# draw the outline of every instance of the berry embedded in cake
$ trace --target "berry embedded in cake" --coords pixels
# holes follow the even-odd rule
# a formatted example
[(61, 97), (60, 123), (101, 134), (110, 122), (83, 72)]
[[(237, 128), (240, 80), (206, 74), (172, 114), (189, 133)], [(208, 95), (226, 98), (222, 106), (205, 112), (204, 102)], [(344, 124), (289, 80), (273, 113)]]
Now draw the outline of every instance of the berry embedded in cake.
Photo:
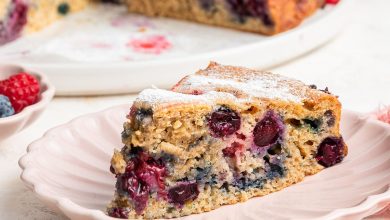
[(130, 12), (134, 12), (151, 16), (160, 16), (192, 21), (212, 25), (230, 28), (269, 35), (277, 34), (293, 28), (297, 26), (305, 19), (324, 6), (326, 0), (275, 0), (196, 0), (192, 1), (172, 0), (159, 1), (157, 0), (125, 0)]
[(209, 211), (224, 205), (242, 202), (253, 197), (266, 195), (301, 181), (304, 177), (340, 163), (347, 154), (347, 147), (339, 132), (339, 126), (341, 106), (336, 96), (294, 80), (278, 75), (239, 67), (227, 66), (211, 63), (209, 67), (183, 79), (170, 90), (148, 89), (141, 92), (131, 108), (122, 133), (122, 139), (125, 146), (112, 157), (110, 170), (117, 177), (115, 197), (108, 206), (107, 213), (111, 216), (121, 218), (171, 218)]

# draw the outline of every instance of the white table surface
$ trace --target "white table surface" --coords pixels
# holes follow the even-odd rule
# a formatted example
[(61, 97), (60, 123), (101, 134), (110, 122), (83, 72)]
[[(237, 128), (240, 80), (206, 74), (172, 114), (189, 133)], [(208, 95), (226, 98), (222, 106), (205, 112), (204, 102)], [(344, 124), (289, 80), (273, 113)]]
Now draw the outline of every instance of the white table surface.
[[(345, 108), (362, 112), (369, 112), (375, 109), (381, 104), (390, 104), (390, 0), (355, 0), (355, 4), (352, 9), (351, 23), (338, 37), (324, 46), (304, 56), (277, 67), (270, 69), (274, 72), (299, 79), (310, 84), (315, 84), (320, 88), (328, 86), (333, 93), (338, 95)], [(67, 219), (62, 215), (54, 212), (45, 207), (23, 184), (19, 178), (21, 171), (17, 163), (19, 158), (25, 153), (27, 145), (34, 140), (42, 136), (45, 131), (52, 127), (66, 122), (79, 115), (102, 110), (116, 104), (130, 103), (136, 95), (78, 98), (55, 98), (41, 118), (28, 129), (9, 139), (0, 143), (0, 219)]]

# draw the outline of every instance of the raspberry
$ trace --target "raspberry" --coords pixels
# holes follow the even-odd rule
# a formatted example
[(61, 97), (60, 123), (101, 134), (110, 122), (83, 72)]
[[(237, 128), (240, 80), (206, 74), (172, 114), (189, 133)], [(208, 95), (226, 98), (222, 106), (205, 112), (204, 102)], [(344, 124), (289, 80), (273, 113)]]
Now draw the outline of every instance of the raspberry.
[(0, 118), (2, 118), (10, 116), (14, 114), (15, 112), (8, 98), (9, 97), (3, 96), (5, 95), (0, 95)]
[(33, 76), (23, 72), (17, 74), (12, 76), (6, 80), (0, 81), (0, 93), (8, 97), (16, 113), (18, 113), (28, 106), (36, 103), (39, 99), (40, 90), (40, 86), (38, 80)]
[(326, 0), (326, 3), (329, 4), (335, 4), (339, 3), (340, 0)]

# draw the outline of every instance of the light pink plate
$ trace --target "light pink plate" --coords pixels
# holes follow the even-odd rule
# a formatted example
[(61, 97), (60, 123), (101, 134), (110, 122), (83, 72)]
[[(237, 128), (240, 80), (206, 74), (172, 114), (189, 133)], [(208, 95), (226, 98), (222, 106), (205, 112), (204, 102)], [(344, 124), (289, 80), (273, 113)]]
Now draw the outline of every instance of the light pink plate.
[[(189, 216), (181, 219), (207, 219), (211, 220), (232, 219), (329, 219), (359, 219), (377, 212), (390, 202), (390, 127), (383, 123), (350, 111), (344, 111), (342, 118), (342, 132), (349, 147), (349, 154), (341, 164), (325, 170), (316, 175), (308, 177), (302, 182), (267, 196), (252, 199), (244, 203), (223, 207), (207, 213)], [(122, 105), (100, 112), (80, 117), (66, 124), (50, 130), (40, 139), (34, 142), (29, 146), (27, 154), (19, 162), (23, 170), (21, 177), (28, 187), (34, 191), (41, 200), (49, 206), (62, 212), (67, 216), (73, 219), (112, 219), (104, 214), (105, 206), (113, 196), (115, 180), (109, 169), (110, 158), (114, 148), (120, 148), (122, 124), (129, 109), (129, 105)]]

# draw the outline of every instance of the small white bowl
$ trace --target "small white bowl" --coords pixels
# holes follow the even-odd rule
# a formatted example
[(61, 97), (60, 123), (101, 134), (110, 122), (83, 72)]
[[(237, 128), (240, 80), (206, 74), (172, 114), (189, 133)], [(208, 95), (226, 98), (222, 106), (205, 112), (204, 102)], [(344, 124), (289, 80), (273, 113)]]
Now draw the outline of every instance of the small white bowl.
[(10, 76), (18, 73), (23, 71), (33, 75), (37, 78), (39, 82), (41, 87), (40, 98), (38, 102), (25, 108), (20, 112), (14, 115), (4, 118), (0, 118), (0, 141), (4, 140), (14, 135), (23, 130), (32, 124), (41, 114), (54, 96), (55, 90), (54, 85), (50, 84), (46, 76), (40, 73), (23, 69), (22, 67), (13, 65), (0, 65), (0, 80), (4, 80)]

